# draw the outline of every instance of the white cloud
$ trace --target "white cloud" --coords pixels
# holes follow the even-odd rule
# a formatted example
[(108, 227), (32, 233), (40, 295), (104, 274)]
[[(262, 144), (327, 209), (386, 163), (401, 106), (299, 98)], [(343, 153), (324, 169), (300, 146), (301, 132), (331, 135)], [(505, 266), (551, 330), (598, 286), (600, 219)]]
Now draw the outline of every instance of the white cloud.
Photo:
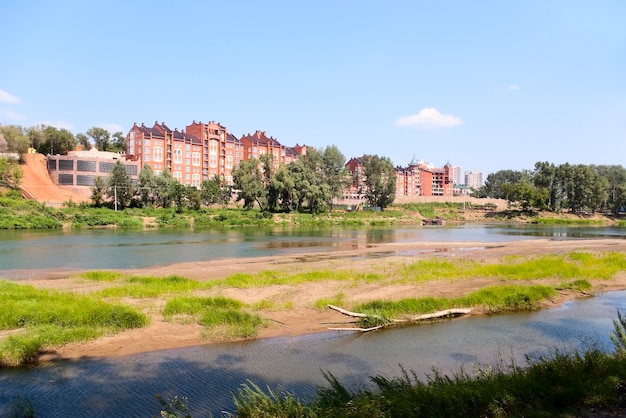
[(0, 89), (0, 103), (7, 103), (16, 104), (21, 102), (21, 100), (17, 97), (9, 93), (4, 90)]
[(519, 86), (515, 84), (509, 84), (511, 85), (507, 86), (507, 90), (514, 91), (519, 89)]
[(446, 115), (442, 114), (434, 108), (423, 108), (417, 114), (399, 117), (396, 121), (396, 126), (402, 127), (429, 128), (433, 128), (450, 127), (462, 124), (463, 123), (462, 119), (452, 115)]
[(124, 130), (120, 125), (116, 124), (102, 123), (100, 123), (94, 126), (96, 126), (105, 129), (111, 134), (113, 134), (117, 132), (124, 132)]

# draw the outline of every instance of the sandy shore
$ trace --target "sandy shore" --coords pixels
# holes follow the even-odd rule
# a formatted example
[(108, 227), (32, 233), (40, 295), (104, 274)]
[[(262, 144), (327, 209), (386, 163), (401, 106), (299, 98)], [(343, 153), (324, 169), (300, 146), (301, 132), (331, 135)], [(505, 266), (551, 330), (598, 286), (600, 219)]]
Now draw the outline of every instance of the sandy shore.
[[(511, 255), (527, 256), (566, 253), (571, 251), (626, 252), (626, 240), (529, 240), (495, 243), (480, 242), (385, 244), (339, 252), (315, 253), (230, 260), (219, 260), (174, 264), (168, 266), (125, 271), (135, 275), (165, 276), (174, 274), (200, 281), (220, 279), (235, 273), (253, 273), (266, 270), (286, 270), (292, 272), (345, 269), (358, 273), (375, 272), (382, 275), (392, 266), (430, 257), (464, 259), (493, 262)], [(278, 336), (290, 336), (326, 331), (328, 327), (347, 322), (348, 318), (335, 311), (313, 309), (313, 303), (320, 298), (332, 298), (341, 291), (347, 303), (377, 299), (391, 300), (410, 297), (439, 296), (458, 296), (485, 286), (506, 283), (497, 279), (486, 278), (460, 281), (439, 280), (409, 285), (386, 285), (366, 283), (327, 281), (294, 285), (278, 285), (246, 289), (219, 289), (203, 295), (231, 297), (248, 304), (266, 301), (269, 308), (257, 312), (270, 322), (267, 327), (260, 330), (257, 339)], [(116, 356), (181, 347), (214, 343), (198, 324), (183, 324), (165, 321), (160, 313), (163, 301), (155, 303), (129, 299), (124, 301), (141, 309), (152, 318), (150, 325), (144, 328), (132, 330), (86, 343), (69, 344), (44, 354), (40, 360), (106, 356)], [(81, 292), (94, 290), (110, 284), (84, 280), (77, 277), (76, 272), (33, 272), (32, 279), (19, 281), (38, 287)], [(626, 273), (620, 273), (613, 279), (593, 282), (594, 292), (626, 289)], [(567, 300), (588, 295), (563, 290), (555, 299), (545, 302), (542, 307), (557, 306)], [(524, 282), (530, 284), (557, 284), (559, 279)]]

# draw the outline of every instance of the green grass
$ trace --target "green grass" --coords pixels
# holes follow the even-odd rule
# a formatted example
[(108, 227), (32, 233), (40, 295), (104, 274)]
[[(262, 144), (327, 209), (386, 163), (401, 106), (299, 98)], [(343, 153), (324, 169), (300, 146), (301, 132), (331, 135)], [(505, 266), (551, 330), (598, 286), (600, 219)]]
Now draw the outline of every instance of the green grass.
[(597, 255), (589, 253), (572, 252), (564, 255), (550, 255), (532, 258), (508, 257), (499, 262), (491, 263), (483, 263), (471, 260), (444, 260), (432, 259), (422, 260), (409, 264), (402, 268), (399, 281), (410, 282), (419, 282), (438, 279), (455, 280), (478, 278), (482, 277), (487, 278), (494, 277), (504, 280), (527, 280), (552, 278), (573, 279), (610, 279), (619, 271), (626, 270), (626, 255), (614, 252)]
[(97, 293), (101, 297), (110, 297), (151, 298), (174, 293), (183, 293), (205, 288), (206, 285), (198, 281), (174, 275), (165, 277), (143, 276), (133, 276), (122, 279), (119, 285), (102, 290)]
[(19, 330), (0, 341), (0, 364), (16, 364), (33, 359), (45, 347), (62, 345), (67, 342), (89, 340), (108, 333), (146, 326), (149, 320), (145, 315), (128, 306), (106, 302), (92, 295), (79, 295), (35, 288), (0, 280), (0, 330)]
[(401, 319), (411, 315), (426, 313), (453, 308), (482, 308), (491, 313), (508, 310), (514, 311), (535, 309), (539, 301), (553, 296), (557, 293), (553, 287), (539, 285), (529, 286), (506, 285), (487, 287), (460, 297), (453, 298), (431, 297), (402, 299), (397, 301), (389, 301), (375, 300), (355, 305), (352, 310), (373, 316), (377, 316), (389, 319)]
[(327, 281), (351, 281), (363, 279), (375, 281), (380, 279), (380, 275), (365, 273), (356, 273), (350, 270), (320, 270), (297, 273), (291, 273), (283, 271), (271, 270), (266, 270), (255, 274), (241, 273), (237, 273), (220, 280), (214, 280), (207, 284), (207, 286), (216, 287), (245, 288), (271, 286), (274, 285), (295, 285), (305, 283)]
[[(594, 348), (582, 353), (556, 352), (521, 366), (514, 364), (477, 369), (472, 373), (461, 370), (450, 376), (434, 371), (423, 378), (401, 368), (401, 376), (390, 378), (379, 375), (370, 378), (374, 389), (349, 390), (329, 372), (323, 373), (327, 381), (326, 386), (318, 387), (317, 395), (306, 403), (289, 393), (276, 393), (269, 388), (264, 390), (249, 381), (233, 396), (237, 416), (249, 418), (274, 417), (424, 417), (468, 417), (472, 418), (501, 417), (555, 417), (570, 418), (576, 416), (621, 416), (622, 398), (617, 388), (626, 372), (626, 357), (622, 354), (606, 354)], [(582, 411), (595, 411), (600, 415), (586, 415)]]
[(191, 317), (211, 332), (218, 332), (228, 338), (253, 336), (264, 323), (263, 319), (258, 314), (252, 314), (243, 310), (243, 303), (237, 300), (221, 297), (210, 298), (210, 297), (180, 297), (173, 298), (167, 302), (163, 310), (164, 317), (170, 320), (183, 317), (187, 318)]
[(124, 274), (118, 272), (106, 271), (91, 271), (80, 274), (80, 277), (90, 280), (95, 281), (113, 282), (120, 279), (124, 277)]
[(143, 222), (140, 217), (132, 215), (132, 212), (122, 211), (117, 211), (105, 208), (92, 208), (88, 209), (74, 208), (68, 208), (63, 211), (68, 215), (71, 215), (72, 228), (115, 226), (125, 229), (139, 229), (143, 228)]

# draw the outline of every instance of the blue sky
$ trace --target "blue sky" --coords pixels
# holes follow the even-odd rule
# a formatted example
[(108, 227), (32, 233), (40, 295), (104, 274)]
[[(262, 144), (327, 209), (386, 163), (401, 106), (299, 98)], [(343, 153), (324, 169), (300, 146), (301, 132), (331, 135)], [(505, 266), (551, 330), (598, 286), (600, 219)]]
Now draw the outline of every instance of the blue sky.
[(27, 126), (46, 124), (69, 129), (75, 134), (99, 126), (126, 134), (133, 124), (164, 122), (171, 128), (183, 129), (193, 121), (218, 121), (237, 137), (260, 129), (285, 145), (305, 144), (316, 147), (336, 145), (347, 158), (369, 154), (390, 157), (395, 165), (406, 166), (413, 156), (442, 167), (446, 162), (486, 174), (503, 169), (532, 169), (536, 161), (623, 165), (626, 148), (626, 0), (549, 1), (371, 1), (367, 0), (299, 1), (36, 1), (6, 0), (0, 3), (0, 123)]

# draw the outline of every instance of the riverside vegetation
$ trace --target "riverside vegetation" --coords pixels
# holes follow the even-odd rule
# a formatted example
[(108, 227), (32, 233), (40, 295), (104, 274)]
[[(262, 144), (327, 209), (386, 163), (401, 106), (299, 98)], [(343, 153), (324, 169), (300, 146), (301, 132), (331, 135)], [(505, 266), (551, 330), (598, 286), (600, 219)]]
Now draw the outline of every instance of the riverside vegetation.
[[(0, 365), (11, 366), (33, 361), (42, 353), (71, 342), (90, 340), (148, 324), (150, 311), (158, 310), (165, 320), (200, 324), (206, 336), (216, 340), (253, 337), (266, 323), (262, 317), (268, 310), (293, 308), (293, 302), (267, 300), (262, 303), (247, 305), (235, 299), (220, 297), (219, 291), (230, 288), (252, 288), (281, 284), (286, 285), (327, 280), (342, 281), (355, 286), (365, 283), (390, 284), (408, 284), (431, 280), (469, 280), (482, 277), (496, 277), (509, 283), (485, 288), (454, 298), (415, 298), (400, 300), (372, 300), (358, 304), (350, 301), (340, 292), (330, 299), (320, 299), (313, 305), (322, 310), (330, 303), (366, 313), (373, 317), (394, 318), (454, 307), (472, 307), (486, 313), (533, 309), (561, 288), (592, 292), (594, 280), (609, 279), (626, 268), (625, 255), (620, 253), (596, 254), (574, 252), (569, 254), (527, 258), (507, 257), (495, 263), (479, 263), (468, 260), (422, 260), (411, 264), (385, 265), (384, 271), (320, 270), (297, 273), (282, 271), (265, 271), (255, 274), (237, 274), (218, 280), (200, 282), (177, 276), (161, 277), (128, 276), (115, 272), (93, 271), (74, 278), (78, 281), (98, 281), (106, 285), (103, 289), (79, 294), (38, 289), (6, 281), (0, 281), (0, 306), (11, 308), (0, 310)], [(617, 390), (624, 375), (624, 353), (606, 354), (592, 350), (582, 354), (555, 353), (554, 357), (521, 367), (514, 365), (468, 373), (461, 371), (452, 377), (441, 376), (435, 372), (424, 383), (408, 372), (398, 379), (372, 378), (378, 391), (349, 392), (330, 374), (326, 374), (330, 387), (320, 389), (318, 398), (306, 404), (289, 395), (263, 391), (249, 381), (234, 398), (238, 416), (449, 416), (460, 413), (466, 416), (553, 416), (564, 407), (575, 408), (604, 407), (617, 404), (621, 395)], [(0, 198), (1, 228), (115, 227), (120, 228), (186, 228), (255, 226), (362, 225), (388, 225), (417, 222), (438, 216), (451, 222), (464, 221), (461, 203), (435, 203), (395, 205), (385, 211), (333, 212), (321, 214), (270, 214), (259, 211), (228, 208), (176, 211), (172, 209), (131, 208), (120, 211), (67, 204), (64, 208), (55, 209), (36, 202), (21, 200), (9, 192)], [(614, 221), (568, 217), (557, 217), (511, 211), (499, 213), (489, 211), (492, 220), (509, 220), (519, 215), (534, 222), (598, 223)], [(161, 399), (163, 416), (189, 416), (184, 400), (176, 399), (169, 401)], [(527, 280), (553, 278), (551, 285), (529, 285)], [(27, 416), (31, 406), (26, 399), (15, 406)]]
[[(92, 291), (77, 293), (42, 289), (7, 281), (0, 282), (0, 306), (0, 327), (3, 331), (0, 346), (0, 361), (7, 366), (35, 360), (40, 353), (72, 341), (85, 341), (147, 324), (150, 313), (158, 310), (165, 320), (200, 324), (207, 336), (217, 340), (252, 337), (265, 324), (264, 313), (273, 309), (292, 309), (288, 300), (277, 306), (273, 300), (249, 305), (219, 294), (229, 288), (247, 289), (276, 285), (295, 285), (308, 282), (337, 281), (356, 286), (364, 284), (413, 284), (434, 280), (460, 281), (484, 277), (495, 277), (508, 282), (452, 298), (414, 298), (395, 301), (379, 300), (355, 303), (338, 293), (332, 300), (317, 300), (314, 305), (323, 310), (330, 301), (374, 316), (395, 317), (429, 312), (448, 307), (473, 307), (486, 313), (534, 309), (540, 301), (551, 297), (560, 289), (592, 290), (594, 280), (610, 280), (616, 273), (626, 271), (626, 254), (616, 252), (597, 254), (581, 252), (530, 257), (507, 257), (491, 263), (459, 259), (449, 260), (425, 259), (410, 263), (384, 264), (379, 270), (357, 271), (350, 269), (316, 270), (297, 272), (268, 270), (253, 274), (239, 274), (204, 282), (177, 276), (159, 277), (134, 276), (112, 271), (90, 271), (75, 277), (78, 282), (96, 282), (102, 285)], [(618, 390), (626, 373), (626, 332), (621, 314), (616, 324), (615, 341), (625, 341), (616, 353), (608, 354), (595, 349), (582, 353), (556, 353), (551, 357), (523, 365), (499, 365), (470, 372), (460, 371), (451, 377), (439, 375), (436, 371), (423, 382), (410, 372), (404, 372), (401, 378), (372, 377), (376, 390), (349, 391), (327, 371), (328, 387), (320, 388), (316, 398), (306, 403), (287, 393), (278, 394), (248, 381), (234, 397), (237, 417), (362, 416), (567, 416), (574, 416), (578, 408), (605, 408), (618, 405), (621, 394)], [(185, 398), (162, 400), (162, 416), (190, 417)], [(528, 284), (528, 280), (551, 278), (555, 285)], [(26, 412), (32, 405), (22, 399), (17, 407)]]
[(0, 229), (100, 228), (105, 227), (125, 229), (170, 228), (194, 229), (224, 227), (269, 226), (366, 226), (412, 224), (419, 224), (425, 219), (439, 218), (448, 222), (465, 222), (469, 220), (496, 221), (517, 221), (547, 224), (562, 224), (593, 225), (610, 224), (618, 226), (626, 226), (626, 220), (608, 216), (589, 219), (583, 216), (512, 210), (497, 212), (489, 205), (475, 205), (460, 203), (442, 202), (395, 204), (382, 211), (367, 210), (347, 211), (341, 206), (336, 206), (334, 211), (319, 213), (277, 213), (263, 212), (257, 209), (249, 210), (235, 207), (189, 208), (179, 212), (176, 208), (128, 208), (116, 211), (112, 209), (103, 207), (96, 208), (85, 204), (77, 205), (70, 201), (61, 208), (53, 208), (32, 200), (24, 200), (17, 190), (10, 190), (3, 194), (0, 191)]
[[(195, 322), (205, 327), (207, 335), (218, 340), (252, 337), (265, 323), (262, 313), (275, 309), (292, 310), (295, 301), (266, 300), (250, 306), (234, 299), (221, 297), (220, 293), (230, 289), (254, 289), (277, 285), (295, 286), (302, 283), (321, 282), (342, 282), (354, 286), (374, 283), (380, 286), (421, 283), (434, 280), (460, 281), (481, 278), (496, 278), (507, 283), (486, 287), (459, 297), (427, 297), (396, 300), (373, 300), (357, 303), (349, 301), (341, 292), (331, 299), (319, 299), (312, 304), (318, 309), (325, 309), (328, 304), (341, 305), (370, 315), (369, 321), (379, 318), (396, 318), (456, 307), (471, 307), (486, 313), (535, 309), (540, 301), (553, 297), (557, 290), (568, 289), (590, 291), (595, 280), (609, 280), (619, 272), (626, 271), (626, 254), (618, 253), (597, 254), (574, 252), (564, 255), (550, 255), (532, 258), (508, 257), (493, 263), (481, 263), (468, 260), (443, 260), (427, 259), (409, 263), (393, 263), (363, 271), (348, 269), (318, 270), (298, 272), (267, 270), (254, 274), (234, 274), (221, 279), (199, 281), (177, 276), (158, 277), (126, 275), (118, 272), (94, 271), (83, 273), (74, 278), (77, 282), (96, 281), (105, 284), (96, 290), (80, 293), (43, 289), (8, 281), (0, 281), (0, 329), (4, 335), (0, 340), (0, 364), (7, 366), (36, 360), (41, 352), (71, 342), (89, 340), (148, 324), (149, 313), (159, 310), (166, 321)], [(527, 284), (540, 279), (552, 279), (555, 284)]]

